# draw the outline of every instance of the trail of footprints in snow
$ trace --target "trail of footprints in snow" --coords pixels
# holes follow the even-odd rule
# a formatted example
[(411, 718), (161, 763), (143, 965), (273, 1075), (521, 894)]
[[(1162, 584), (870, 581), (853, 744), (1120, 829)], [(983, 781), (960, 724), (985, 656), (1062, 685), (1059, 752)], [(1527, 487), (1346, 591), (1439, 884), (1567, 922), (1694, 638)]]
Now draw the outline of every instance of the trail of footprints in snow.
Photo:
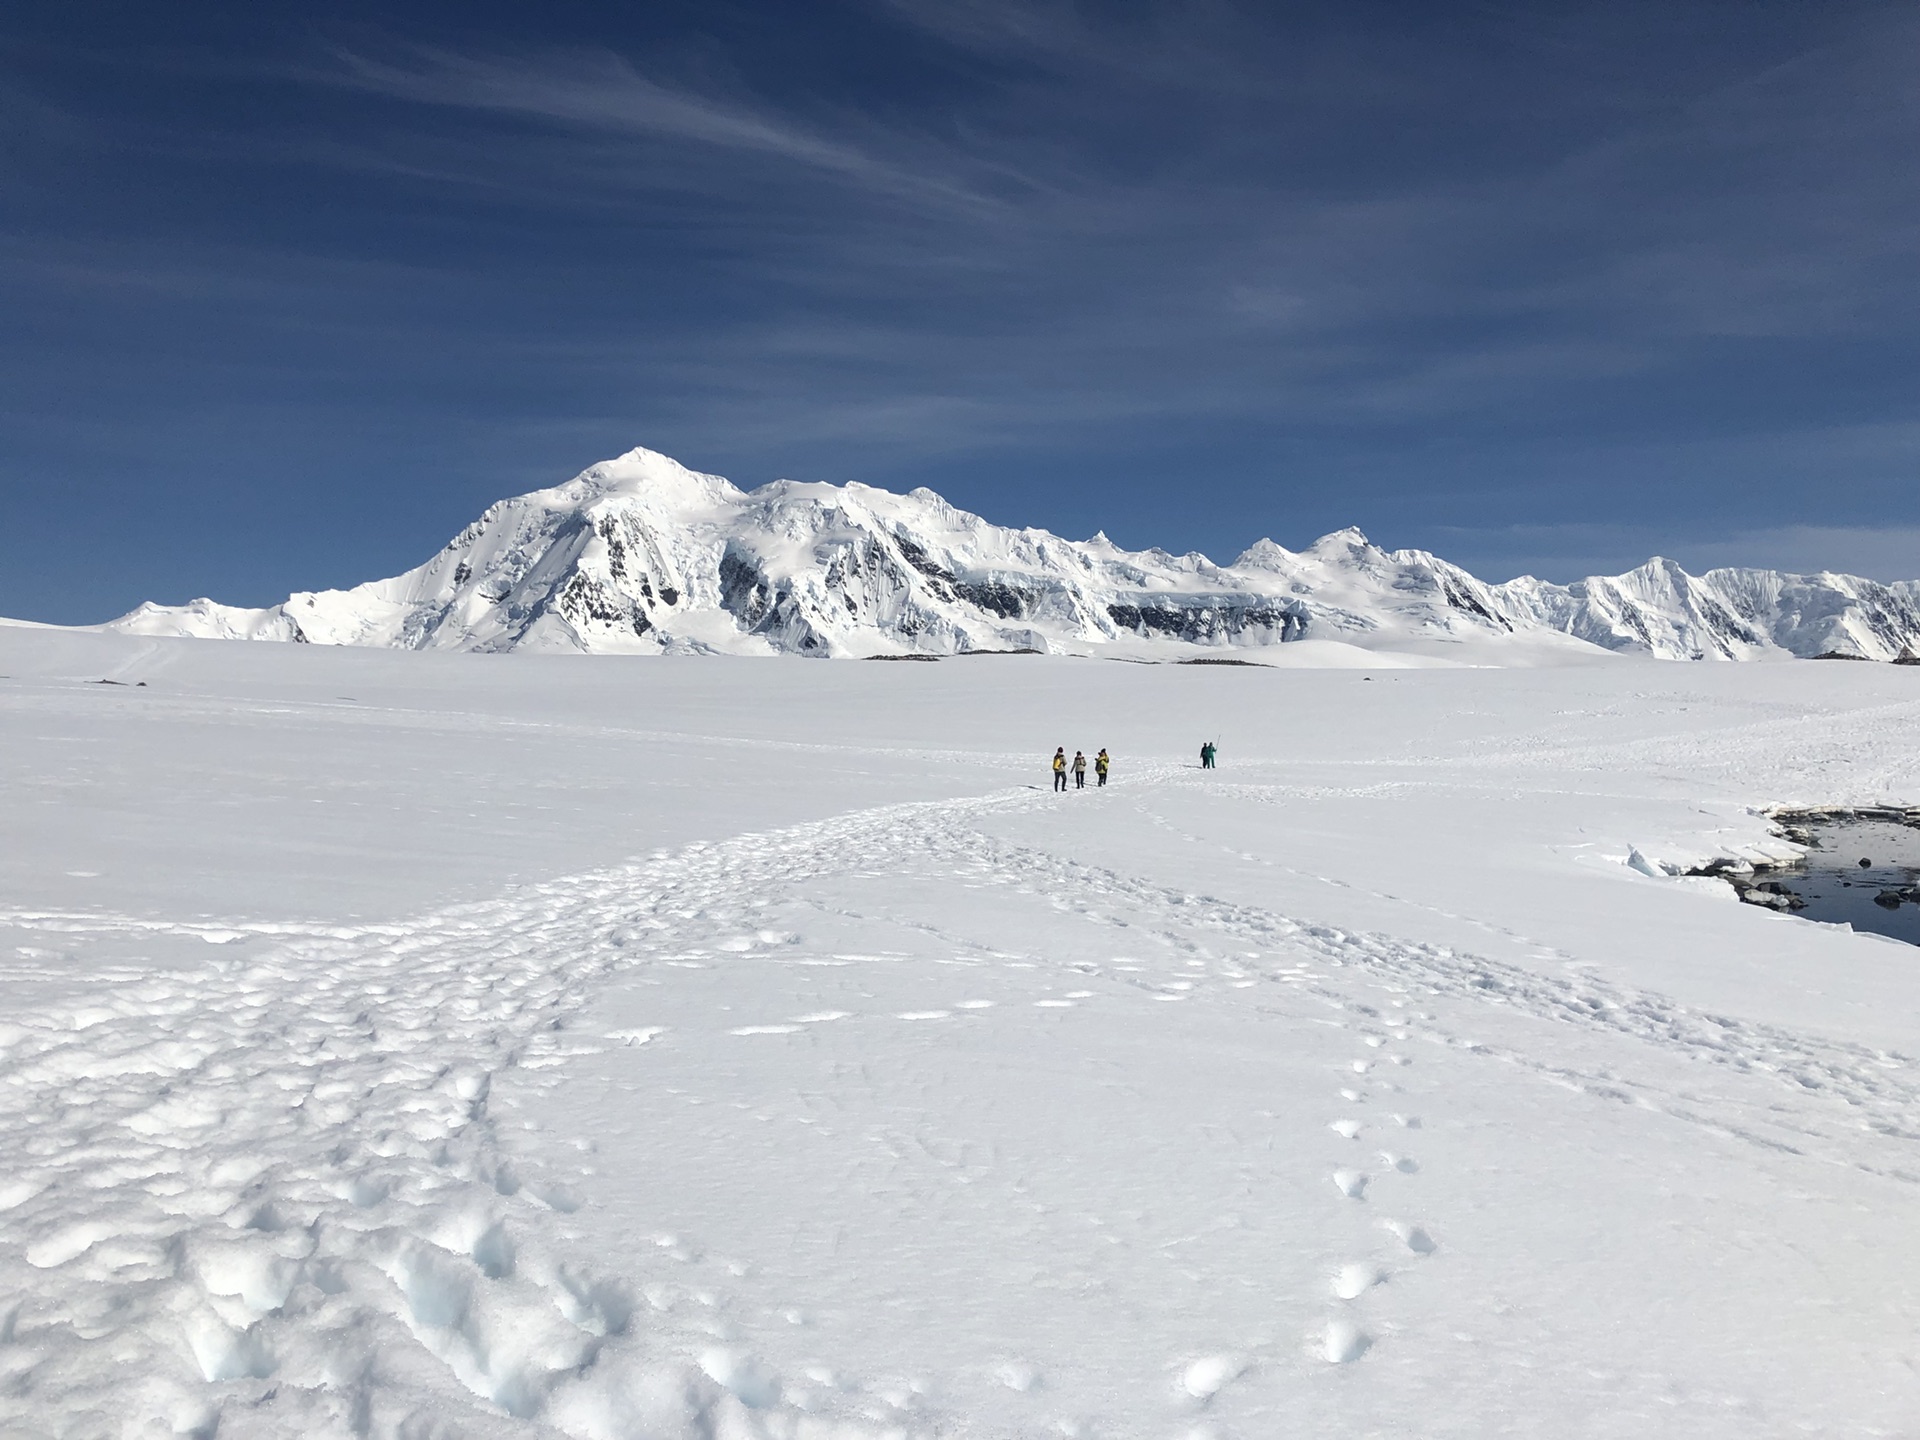
[[(1190, 843), (1212, 846), (1243, 862), (1361, 894), (1395, 905), (1425, 911), (1441, 918), (1467, 924), (1490, 935), (1523, 946), (1538, 957), (1564, 962), (1574, 958), (1565, 952), (1521, 932), (1474, 915), (1465, 914), (1347, 880), (1340, 880), (1283, 864), (1271, 856), (1247, 851), (1188, 832), (1160, 813), (1145, 808), (1141, 812), (1150, 823)], [(1398, 785), (1334, 791), (1323, 787), (1309, 787), (1218, 784), (1208, 787), (1217, 793), (1268, 805), (1284, 804), (1289, 797), (1299, 794), (1360, 794), (1388, 788), (1399, 789)]]
[[(872, 812), (517, 890), (496, 901), (378, 927), (235, 927), (274, 947), (188, 971), (103, 970), (105, 994), (0, 1021), (0, 1135), (13, 1164), (0, 1186), (0, 1282), (12, 1299), (0, 1314), (11, 1366), (0, 1412), (57, 1434), (155, 1426), (168, 1433), (212, 1436), (227, 1404), (267, 1405), (292, 1429), (395, 1435), (461, 1413), (469, 1434), (490, 1434), (488, 1416), (540, 1417), (591, 1434), (597, 1414), (655, 1403), (662, 1430), (718, 1424), (721, 1409), (767, 1401), (767, 1376), (722, 1345), (659, 1375), (609, 1360), (649, 1311), (696, 1306), (691, 1332), (727, 1330), (698, 1313), (726, 1303), (711, 1287), (631, 1286), (568, 1260), (541, 1237), (579, 1201), (564, 1183), (515, 1172), (500, 1155), (487, 1105), (492, 1076), (511, 1066), (542, 1070), (588, 1050), (565, 1033), (565, 1020), (600, 978), (646, 951), (670, 952), (741, 928), (740, 896), (830, 873), (889, 873), (901, 846), (970, 807), (946, 805)], [(124, 916), (16, 916), (71, 937), (182, 928)], [(877, 1404), (908, 1404), (913, 1390), (882, 1386)], [(607, 1037), (617, 1043), (648, 1044), (657, 1029)], [(754, 942), (718, 941), (714, 949), (743, 954)], [(662, 1253), (687, 1264), (698, 1258), (674, 1243)], [(903, 1012), (904, 1020), (947, 1018), (945, 1011)], [(140, 1377), (116, 1388), (105, 1374)]]
[[(1308, 963), (1264, 968), (1259, 978), (1306, 983), (1332, 1003), (1364, 1016), (1377, 1009), (1354, 993), (1357, 986), (1485, 1007), (1633, 1041), (1654, 1053), (1773, 1084), (1768, 1121), (1781, 1135), (1756, 1135), (1746, 1106), (1722, 1118), (1710, 1096), (1618, 1070), (1582, 1073), (1550, 1050), (1540, 1054), (1485, 1043), (1429, 1024), (1423, 1040), (1525, 1067), (1569, 1088), (1652, 1108), (1749, 1143), (1810, 1153), (1907, 1183), (1920, 1185), (1920, 1161), (1912, 1146), (1920, 1137), (1920, 1071), (1914, 1057), (1696, 1010), (1653, 992), (1617, 986), (1587, 973), (1561, 978), (1441, 946), (1295, 921), (1254, 906), (1175, 891), (1118, 872), (975, 836), (953, 862), (985, 877), (1005, 866), (1031, 878), (1036, 886), (1086, 897), (1072, 907), (1097, 923), (1101, 907), (1160, 915), (1200, 934), (1210, 933), (1263, 953), (1294, 954)], [(1889, 1143), (1875, 1157), (1861, 1145), (1862, 1130)]]
[[(1347, 967), (1403, 996), (1413, 988), (1484, 1002), (1487, 998), (1562, 1020), (1601, 1021), (1603, 1028), (1658, 1040), (1640, 1024), (1648, 1015), (1686, 1016), (1657, 997), (1629, 996), (1622, 1001), (1589, 998), (1568, 1017), (1568, 996), (1612, 997), (1603, 985), (1578, 987), (1447, 951), (1301, 925), (1257, 910), (1164, 891), (1132, 879), (969, 835), (961, 846), (944, 843), (959, 837), (928, 834), (920, 847), (926, 855), (970, 870), (982, 884), (1006, 883), (1013, 874), (1029, 878), (1017, 888), (1034, 895), (1053, 891), (1053, 905), (1099, 924), (1102, 902), (1058, 896), (1106, 896), (1109, 909), (1133, 912), (1136, 928), (1142, 912), (1177, 918), (1180, 925), (1262, 945), (1318, 952), (1319, 968), (1301, 964), (1262, 966), (1263, 979), (1308, 983), (1360, 1014), (1378, 1013), (1352, 996), (1351, 987), (1326, 986), (1330, 973)], [(1344, 1303), (1316, 1337), (1316, 1352), (1332, 1363), (1348, 1363), (1364, 1354), (1374, 1339), (1357, 1316), (1396, 1270), (1436, 1251), (1426, 1227), (1389, 1217), (1379, 1222), (1383, 1236), (1391, 1235), (1391, 1258), (1356, 1260), (1339, 1267), (1328, 1283), (1333, 1298)], [(1336, 1188), (1349, 1199), (1363, 1204), (1383, 1196), (1376, 1181), (1419, 1174), (1415, 1158), (1390, 1148), (1330, 1172)], [(1406, 1065), (1411, 1057), (1388, 1046), (1413, 1037), (1407, 1029), (1362, 1037), (1365, 1049), (1349, 1066), (1361, 1082), (1379, 1066)], [(1188, 1394), (1207, 1399), (1241, 1373), (1213, 1355), (1191, 1363), (1181, 1381)], [(1179, 999), (1198, 993), (1198, 980), (1158, 981), (1156, 998)], [(1345, 1140), (1360, 1140), (1363, 1123), (1341, 1116), (1330, 1127)], [(1197, 978), (1255, 985), (1245, 969), (1226, 969)], [(949, 1018), (951, 1011), (920, 1011), (895, 1016), (908, 1020)], [(1419, 1129), (1418, 1117), (1395, 1115), (1395, 1128)], [(1363, 1092), (1348, 1087), (1341, 1094), (1354, 1106), (1366, 1100)], [(1762, 1041), (1804, 1042), (1764, 1031)], [(1739, 1027), (1721, 1026), (1727, 1040), (1739, 1040)], [(1444, 1044), (1457, 1044), (1436, 1030), (1425, 1038)], [(763, 1033), (780, 1027), (748, 1027), (735, 1033)], [(1367, 1143), (1383, 1143), (1378, 1122)], [(1467, 1043), (1463, 1049), (1491, 1054), (1489, 1047)], [(1198, 960), (1187, 963), (1203, 971), (1214, 968)], [(1732, 1062), (1742, 1069), (1750, 1068), (1737, 1053)], [(1628, 1023), (1620, 1024), (1613, 1011), (1624, 1011)], [(1084, 992), (1068, 992), (1068, 999), (1088, 998)]]
[[(1376, 1337), (1361, 1318), (1365, 1305), (1395, 1274), (1392, 1262), (1368, 1258), (1346, 1262), (1331, 1276), (1328, 1289), (1342, 1309), (1328, 1318), (1314, 1345), (1321, 1359), (1336, 1365), (1355, 1362), (1373, 1346)], [(1413, 1158), (1395, 1150), (1377, 1150), (1374, 1157), (1378, 1165), (1359, 1169), (1361, 1162), (1335, 1165), (1329, 1175), (1335, 1189), (1349, 1201), (1366, 1203), (1380, 1192), (1370, 1190), (1375, 1179), (1418, 1174), (1420, 1166)], [(1345, 1083), (1338, 1090), (1343, 1110), (1327, 1127), (1342, 1141), (1354, 1146), (1378, 1141), (1383, 1125), (1379, 1120), (1354, 1118), (1354, 1111), (1372, 1117), (1372, 1094), (1355, 1083)], [(1400, 1220), (1383, 1217), (1378, 1227), (1398, 1240), (1397, 1252), (1402, 1261), (1420, 1259), (1437, 1249), (1425, 1228)], [(1370, 1034), (1361, 1037), (1366, 1048), (1380, 1053), (1393, 1041), (1407, 1041), (1411, 1028), (1399, 1028), (1388, 1035)], [(1364, 1076), (1381, 1060), (1405, 1060), (1405, 1056), (1390, 1052), (1356, 1058), (1349, 1071)], [(1394, 1112), (1386, 1122), (1402, 1132), (1424, 1128), (1420, 1116)], [(1405, 1027), (1423, 1018), (1414, 1014), (1392, 1017)], [(1400, 1008), (1407, 1004), (1403, 997), (1393, 1003)]]
[[(956, 805), (894, 807), (523, 889), (403, 925), (271, 937), (272, 948), (191, 971), (110, 971), (107, 994), (0, 1021), (0, 1137), (11, 1163), (0, 1183), (0, 1281), (11, 1368), (0, 1409), (43, 1431), (93, 1434), (152, 1422), (170, 1433), (212, 1435), (226, 1404), (268, 1405), (289, 1429), (391, 1435), (460, 1415), (466, 1434), (489, 1435), (492, 1416), (533, 1416), (588, 1434), (596, 1411), (666, 1394), (685, 1414), (660, 1413), (657, 1428), (717, 1423), (721, 1409), (767, 1399), (769, 1377), (721, 1343), (660, 1378), (623, 1369), (655, 1310), (725, 1305), (711, 1287), (633, 1287), (573, 1262), (542, 1238), (578, 1200), (562, 1182), (513, 1172), (498, 1150), (486, 1101), (502, 1068), (556, 1066), (580, 1050), (563, 1027), (598, 979), (638, 957), (660, 960), (751, 926), (738, 897), (806, 887), (809, 878), (934, 866), (944, 878), (1052, 892), (1089, 923), (1153, 916), (1176, 951), (1210, 950), (1175, 981), (1117, 967), (1117, 977), (1165, 1000), (1199, 997), (1211, 985), (1290, 984), (1364, 1015), (1355, 985), (1485, 1004), (1617, 1035), (1780, 1082), (1779, 1124), (1816, 1140), (1838, 1115), (1905, 1146), (1920, 1108), (1906, 1059), (1695, 1013), (1651, 994), (1546, 978), (1440, 948), (1321, 928), (992, 840), (969, 819), (1034, 803), (1020, 793)], [(1358, 1257), (1339, 1269), (1322, 1351), (1329, 1361), (1357, 1359), (1370, 1337), (1355, 1315), (1374, 1303), (1386, 1266)], [(1414, 1169), (1396, 1152), (1376, 1166), (1358, 1149), (1329, 1204), (1374, 1204)], [(1336, 1143), (1363, 1147), (1377, 1135), (1360, 1087), (1374, 1064), (1407, 1058), (1383, 1045), (1355, 1058)], [(1195, 1361), (1183, 1379), (1189, 1394), (1218, 1390), (1233, 1367)], [(1226, 948), (1293, 958), (1257, 971), (1216, 962)], [(1435, 1248), (1423, 1228), (1391, 1221), (1407, 1261)], [(1566, 1084), (1621, 1085), (1503, 1053)], [(141, 923), (60, 915), (67, 934)], [(1430, 1026), (1426, 1040), (1463, 1046)]]

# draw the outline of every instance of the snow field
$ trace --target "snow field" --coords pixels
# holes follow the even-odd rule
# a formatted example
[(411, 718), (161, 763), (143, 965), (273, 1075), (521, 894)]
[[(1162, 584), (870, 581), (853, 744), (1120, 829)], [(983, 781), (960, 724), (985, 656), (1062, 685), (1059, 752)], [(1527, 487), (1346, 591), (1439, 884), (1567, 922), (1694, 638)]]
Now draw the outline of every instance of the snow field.
[[(665, 1025), (643, 1052), (609, 1048), (536, 1101), (515, 1083), (504, 1094), (550, 1134), (562, 1114), (594, 1136), (593, 1172), (620, 1178), (593, 1232), (608, 1237), (665, 1214), (681, 1253), (649, 1283), (664, 1327), (721, 1336), (788, 1386), (766, 1406), (940, 1431), (1154, 1433), (1197, 1405), (1232, 1434), (1292, 1422), (1360, 1432), (1422, 1406), (1432, 1433), (1485, 1433), (1488, 1414), (1515, 1416), (1515, 1434), (1551, 1415), (1568, 1433), (1633, 1435), (1683, 1415), (1691, 1433), (1755, 1433), (1818, 1413), (1805, 1378), (1767, 1378), (1811, 1345), (1860, 1382), (1848, 1335), (1764, 1337), (1713, 1312), (1675, 1324), (1665, 1365), (1648, 1366), (1636, 1320), (1651, 1302), (1687, 1311), (1725, 1257), (1704, 1217), (1648, 1235), (1645, 1193), (1751, 1187), (1754, 1167), (1795, 1155), (1804, 1178), (1838, 1162), (1882, 1177), (1909, 1143), (1887, 1128), (1916, 1103), (1908, 1063), (1861, 1047), (1819, 1045), (1594, 982), (1553, 983), (1444, 950), (1331, 931), (993, 842), (987, 830), (955, 834), (946, 809), (919, 839), (892, 826), (882, 846), (835, 838), (836, 861), (794, 865), (771, 843), (734, 926), (780, 937), (746, 955), (680, 935), (662, 937), (658, 973), (619, 981), (598, 1010)], [(902, 1308), (914, 1316), (914, 1348), (944, 1361), (901, 1376), (821, 1364), (821, 1355), (897, 1356)], [(971, 814), (986, 826), (1051, 817), (1037, 798)], [(1571, 1314), (1538, 1313), (1539, 1296), (1578, 1274), (1584, 1295)], [(1595, 1203), (1597, 1226), (1552, 1216), (1573, 1182)], [(1435, 1207), (1425, 1150), (1451, 1149), (1444, 1205)], [(1327, 1370), (1369, 1357), (1377, 1370), (1359, 1396)], [(1745, 1196), (1736, 1230), (1763, 1236), (1767, 1196)], [(711, 1249), (747, 1274), (686, 1274)], [(1594, 1164), (1608, 1143), (1632, 1147), (1632, 1165)], [(1456, 1227), (1479, 1233), (1470, 1258), (1446, 1238)], [(761, 1004), (754, 1025), (734, 1024), (745, 995)], [(1545, 1347), (1531, 1326), (1544, 1320), (1563, 1335)], [(1861, 1124), (1880, 1126), (1885, 1148), (1861, 1142)], [(969, 1017), (955, 997), (995, 1001)]]
[[(1654, 666), (1514, 674), (1260, 675), (1043, 662), (1042, 668), (595, 665), (157, 644), (27, 633), (0, 655), (0, 795), (14, 818), (0, 876), (0, 1145), (0, 1434), (382, 1436), (1366, 1435), (1748, 1436), (1900, 1432), (1915, 1412), (1911, 1235), (1919, 1126), (1910, 949), (1744, 908), (1665, 867), (1771, 844), (1748, 804), (1911, 796), (1920, 704), (1865, 666), (1712, 675)], [(1121, 757), (1114, 788), (1054, 798), (1039, 767), (1055, 742), (1086, 738)], [(1220, 773), (1183, 764), (1196, 713), (1227, 733)], [(88, 688), (108, 666), (144, 691)]]

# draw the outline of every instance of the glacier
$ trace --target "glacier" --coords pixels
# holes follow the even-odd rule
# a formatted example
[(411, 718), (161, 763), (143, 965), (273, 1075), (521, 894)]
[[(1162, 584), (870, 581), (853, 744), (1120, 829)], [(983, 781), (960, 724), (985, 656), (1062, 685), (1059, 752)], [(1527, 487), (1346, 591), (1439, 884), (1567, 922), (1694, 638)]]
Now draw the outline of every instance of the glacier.
[(296, 593), (280, 605), (250, 610), (199, 598), (183, 606), (147, 603), (100, 628), (128, 634), (479, 652), (791, 654), (827, 658), (1034, 652), (1170, 659), (1315, 641), (1368, 655), (1499, 665), (1616, 651), (1677, 660), (1748, 660), (1831, 655), (1891, 661), (1920, 651), (1920, 583), (1730, 567), (1695, 576), (1659, 557), (1626, 574), (1557, 585), (1530, 576), (1493, 585), (1422, 549), (1383, 550), (1355, 528), (1335, 532), (1297, 553), (1264, 539), (1224, 566), (1198, 554), (1122, 550), (1101, 534), (1083, 542), (989, 523), (922, 487), (903, 495), (864, 485), (777, 481), (748, 492), (644, 447), (593, 466), (569, 482), (495, 503), (428, 562), (402, 575), (345, 589)]

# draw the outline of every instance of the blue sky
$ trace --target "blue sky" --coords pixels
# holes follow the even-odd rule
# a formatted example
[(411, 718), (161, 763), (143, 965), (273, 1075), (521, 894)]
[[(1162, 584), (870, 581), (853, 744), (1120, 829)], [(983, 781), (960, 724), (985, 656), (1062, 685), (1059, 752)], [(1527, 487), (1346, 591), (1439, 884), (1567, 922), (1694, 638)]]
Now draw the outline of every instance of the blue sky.
[(1350, 523), (1386, 544), (1428, 547), (1496, 581), (1527, 570), (1563, 580), (1668, 553), (1691, 568), (1734, 562), (1920, 577), (1920, 16), (1909, 3), (1707, 3), (1061, 3), (964, 0), (357, 5), (14, 3), (0, 20), (0, 615), (97, 621), (146, 598), (261, 603), (418, 564), (491, 500), (558, 480), (639, 443), (750, 485), (782, 476), (933, 488), (996, 521), (1229, 557), (1262, 534), (1294, 547)]

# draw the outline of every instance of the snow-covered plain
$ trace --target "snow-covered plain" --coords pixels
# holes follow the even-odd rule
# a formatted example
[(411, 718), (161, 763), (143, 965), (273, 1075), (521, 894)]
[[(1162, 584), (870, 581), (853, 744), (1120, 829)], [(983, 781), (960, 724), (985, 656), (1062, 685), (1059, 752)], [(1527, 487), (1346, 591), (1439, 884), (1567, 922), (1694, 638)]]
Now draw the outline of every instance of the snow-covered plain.
[[(1725, 885), (1667, 873), (1717, 855), (1779, 853), (1758, 806), (1920, 801), (1920, 670), (1864, 665), (1687, 666), (1628, 660), (1525, 670), (1190, 667), (1003, 655), (904, 665), (457, 654), (227, 644), (0, 627), (0, 1432), (10, 1436), (1742, 1436), (1920, 1434), (1920, 977), (1913, 948), (1736, 904)], [(1054, 796), (1042, 767), (1056, 744), (1116, 755), (1113, 787)], [(1219, 738), (1222, 769), (1194, 767), (1202, 739)]]

